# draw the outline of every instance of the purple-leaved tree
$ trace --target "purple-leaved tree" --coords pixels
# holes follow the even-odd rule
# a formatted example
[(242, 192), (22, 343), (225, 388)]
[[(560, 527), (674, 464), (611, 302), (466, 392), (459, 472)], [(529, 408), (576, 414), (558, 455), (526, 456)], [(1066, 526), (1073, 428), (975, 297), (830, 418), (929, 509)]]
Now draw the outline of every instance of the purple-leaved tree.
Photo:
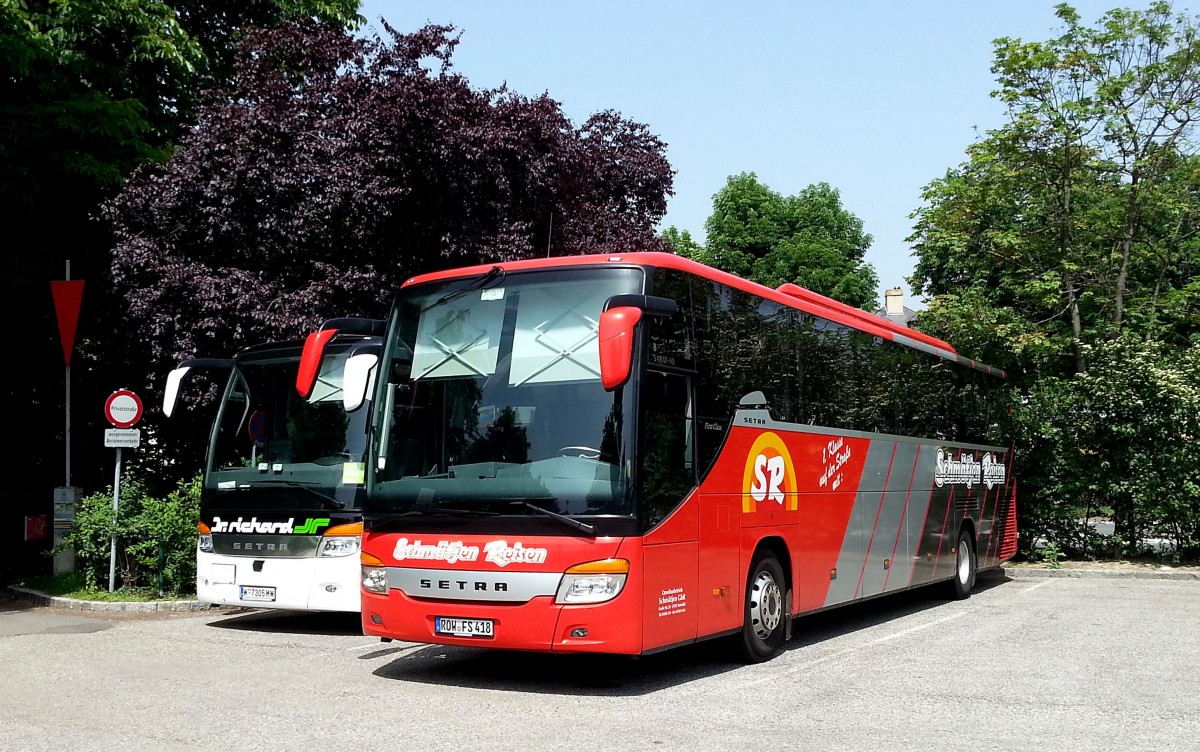
[[(211, 93), (170, 161), (140, 169), (103, 212), (117, 238), (112, 264), (113, 284), (127, 301), (128, 328), (154, 384), (181, 358), (228, 355), (245, 346), (302, 335), (325, 318), (346, 315), (383, 316), (395, 288), (408, 276), (450, 266), (538, 256), (662, 249), (654, 229), (665, 212), (673, 176), (662, 141), (645, 126), (604, 110), (576, 127), (549, 96), (525, 97), (506, 89), (476, 90), (451, 65), (458, 38), (454, 27), (430, 25), (406, 35), (384, 24), (387, 36), (367, 39), (311, 25), (296, 24), (252, 35), (237, 61), (232, 90)], [(170, 440), (160, 444), (180, 446), (197, 465), (196, 443)], [(173, 420), (169, 436), (204, 433)]]

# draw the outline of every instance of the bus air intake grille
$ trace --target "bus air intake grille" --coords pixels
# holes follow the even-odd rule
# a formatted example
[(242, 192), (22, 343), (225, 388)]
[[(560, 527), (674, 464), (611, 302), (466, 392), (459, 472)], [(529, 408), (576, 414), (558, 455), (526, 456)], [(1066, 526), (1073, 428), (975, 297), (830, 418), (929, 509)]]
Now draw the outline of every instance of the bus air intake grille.
[(1014, 480), (1012, 492), (1007, 504), (1007, 513), (1005, 518), (1003, 538), (998, 557), (1003, 561), (1011, 558), (1017, 553), (1018, 545), (1016, 490), (1016, 484)]

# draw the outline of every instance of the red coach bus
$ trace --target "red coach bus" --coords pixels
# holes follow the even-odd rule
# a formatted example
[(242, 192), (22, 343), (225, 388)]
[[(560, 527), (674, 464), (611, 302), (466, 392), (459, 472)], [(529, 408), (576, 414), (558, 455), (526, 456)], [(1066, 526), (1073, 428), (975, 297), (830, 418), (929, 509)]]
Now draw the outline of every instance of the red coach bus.
[(374, 397), (362, 544), (363, 632), (386, 639), (524, 650), (642, 654), (727, 635), (749, 662), (767, 660), (782, 649), (794, 617), (936, 582), (952, 597), (967, 598), (979, 569), (996, 567), (1016, 553), (1015, 479), (989, 394), (1004, 373), (958, 355), (948, 344), (791, 285), (770, 289), (670, 254), (643, 253), (512, 262), (422, 275), (402, 285), (390, 319)]

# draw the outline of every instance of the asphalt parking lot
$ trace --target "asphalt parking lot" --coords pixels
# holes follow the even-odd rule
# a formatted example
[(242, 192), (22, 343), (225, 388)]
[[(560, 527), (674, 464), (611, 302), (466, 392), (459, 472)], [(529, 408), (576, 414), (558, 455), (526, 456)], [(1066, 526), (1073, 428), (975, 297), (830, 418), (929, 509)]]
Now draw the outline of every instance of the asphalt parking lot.
[(356, 615), (279, 613), (267, 611), (91, 615), (0, 603), (0, 708), (0, 750), (396, 750), (807, 750), (1088, 750), (1200, 748), (1200, 641), (1200, 580), (991, 577), (967, 601), (950, 602), (921, 590), (803, 619), (785, 653), (767, 665), (747, 666), (733, 662), (720, 644), (706, 643), (642, 659), (554, 656), (377, 642), (360, 634)]

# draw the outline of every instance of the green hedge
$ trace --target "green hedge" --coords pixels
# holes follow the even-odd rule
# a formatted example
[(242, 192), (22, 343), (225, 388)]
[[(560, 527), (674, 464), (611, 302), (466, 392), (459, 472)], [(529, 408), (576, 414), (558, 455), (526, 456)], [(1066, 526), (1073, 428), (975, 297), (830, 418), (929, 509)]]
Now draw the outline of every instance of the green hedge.
[(61, 548), (74, 550), (77, 570), (89, 586), (108, 589), (112, 535), (117, 534), (115, 588), (156, 590), (165, 595), (186, 595), (195, 593), (195, 558), (201, 480), (199, 475), (181, 482), (163, 499), (152, 498), (139, 478), (132, 474), (122, 475), (116, 518), (113, 513), (113, 489), (87, 496), (78, 503), (73, 530), (65, 537)]

